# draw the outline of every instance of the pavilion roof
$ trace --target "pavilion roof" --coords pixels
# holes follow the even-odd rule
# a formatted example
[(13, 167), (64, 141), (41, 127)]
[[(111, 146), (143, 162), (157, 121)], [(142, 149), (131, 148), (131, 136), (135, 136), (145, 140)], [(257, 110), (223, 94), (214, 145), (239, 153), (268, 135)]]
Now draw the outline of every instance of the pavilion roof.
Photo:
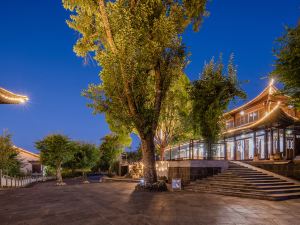
[(269, 112), (268, 112), (261, 118), (255, 122), (254, 123), (248, 124), (235, 128), (228, 130), (222, 134), (226, 136), (236, 134), (256, 129), (264, 126), (267, 125), (281, 126), (282, 125), (291, 125), (295, 123), (299, 123), (300, 119), (291, 115), (287, 112), (285, 111), (280, 102), (278, 102), (276, 106)]
[(5, 89), (0, 87), (0, 104), (17, 104), (24, 103), (30, 99), (27, 96), (16, 94)]
[(278, 91), (278, 90), (274, 84), (272, 79), (271, 81), (267, 87), (257, 96), (251, 100), (241, 106), (240, 106), (229, 111), (225, 113), (224, 112), (224, 116), (232, 115), (242, 110), (244, 110), (250, 107), (254, 104), (258, 102), (267, 96), (271, 95), (276, 92)]

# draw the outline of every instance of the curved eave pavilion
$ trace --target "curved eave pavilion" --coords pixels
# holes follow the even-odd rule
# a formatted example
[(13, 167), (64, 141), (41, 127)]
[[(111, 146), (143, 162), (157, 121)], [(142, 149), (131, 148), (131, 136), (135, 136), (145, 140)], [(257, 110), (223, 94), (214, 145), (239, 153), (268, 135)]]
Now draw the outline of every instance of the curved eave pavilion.
[(261, 118), (255, 122), (249, 125), (242, 126), (237, 128), (228, 130), (223, 133), (223, 134), (226, 138), (226, 136), (237, 135), (242, 133), (251, 132), (251, 131), (261, 129), (265, 127), (286, 127), (294, 124), (295, 125), (300, 125), (300, 119), (291, 115), (283, 109), (280, 105), (280, 103), (278, 103), (271, 111), (267, 113)]
[(26, 102), (30, 99), (27, 96), (16, 94), (5, 89), (0, 87), (0, 104), (21, 104)]

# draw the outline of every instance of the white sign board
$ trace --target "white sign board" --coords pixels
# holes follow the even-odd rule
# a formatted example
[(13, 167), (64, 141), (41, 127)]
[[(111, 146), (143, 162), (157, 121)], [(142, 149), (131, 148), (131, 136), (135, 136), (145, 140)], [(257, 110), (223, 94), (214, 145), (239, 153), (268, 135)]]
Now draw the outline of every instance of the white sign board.
[(181, 190), (182, 186), (181, 188), (181, 179), (177, 178), (173, 178), (172, 181), (172, 189), (175, 190)]

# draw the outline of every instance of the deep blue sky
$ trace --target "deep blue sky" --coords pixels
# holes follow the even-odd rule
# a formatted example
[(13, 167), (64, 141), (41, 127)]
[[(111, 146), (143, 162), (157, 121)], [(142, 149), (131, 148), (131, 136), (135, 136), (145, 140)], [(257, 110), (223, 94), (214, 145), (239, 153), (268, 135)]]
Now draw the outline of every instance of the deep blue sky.
[[(98, 144), (101, 137), (110, 132), (103, 116), (94, 116), (86, 106), (87, 100), (81, 96), (81, 91), (86, 88), (89, 83), (98, 82), (98, 75), (99, 69), (94, 65), (84, 65), (82, 59), (76, 57), (72, 50), (77, 36), (75, 32), (67, 27), (65, 21), (68, 17), (68, 13), (63, 9), (61, 1), (46, 0), (40, 1), (34, 0), (18, 1), (2, 1), (0, 9), (0, 86), (19, 93), (28, 95), (31, 99), (27, 105), (1, 105), (0, 128), (9, 130), (13, 135), (13, 139), (16, 145), (35, 152), (34, 142), (51, 133), (58, 132), (66, 134), (72, 138), (92, 142)], [(203, 66), (204, 60), (208, 61), (213, 56), (218, 56), (221, 51), (225, 61), (232, 51), (235, 55), (235, 61), (238, 66), (238, 75), (241, 80), (251, 80), (244, 88), (248, 94), (248, 98), (252, 98), (265, 87), (267, 80), (262, 80), (272, 69), (273, 60), (272, 49), (274, 45), (274, 40), (282, 34), (284, 25), (295, 26), (300, 15), (300, 0), (254, 0), (250, 1), (230, 0), (214, 0), (207, 5), (211, 15), (205, 21), (199, 33), (194, 33), (189, 30), (184, 34), (184, 42), (192, 53), (191, 62), (186, 71), (190, 79), (196, 79)]]

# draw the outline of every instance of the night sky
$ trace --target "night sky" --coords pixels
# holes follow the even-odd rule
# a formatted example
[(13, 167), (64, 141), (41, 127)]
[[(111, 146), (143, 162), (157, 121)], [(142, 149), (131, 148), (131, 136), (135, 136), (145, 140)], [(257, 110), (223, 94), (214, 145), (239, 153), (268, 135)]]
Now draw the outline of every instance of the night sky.
[[(7, 129), (13, 136), (13, 140), (16, 145), (31, 151), (35, 151), (34, 142), (49, 134), (59, 132), (67, 135), (72, 138), (99, 144), (101, 137), (110, 132), (103, 115), (93, 115), (92, 110), (86, 107), (88, 100), (81, 96), (81, 91), (87, 87), (89, 83), (95, 83), (99, 82), (98, 74), (100, 69), (94, 64), (84, 65), (83, 60), (73, 53), (72, 48), (78, 36), (74, 31), (68, 28), (65, 22), (68, 16), (60, 0), (31, 0), (23, 1), (18, 0), (14, 1), (1, 1), (0, 12), (0, 86), (20, 94), (27, 94), (31, 100), (25, 105), (1, 105), (0, 129)], [(218, 57), (219, 53), (223, 52), (223, 59), (227, 62), (230, 52), (235, 54), (235, 62), (238, 66), (238, 75), (240, 80), (247, 80), (251, 81), (243, 86), (248, 95), (248, 99), (255, 97), (266, 85), (269, 80), (263, 78), (271, 71), (274, 60), (272, 51), (275, 39), (282, 35), (285, 25), (295, 26), (300, 15), (300, 0), (254, 0), (250, 1), (230, 0), (213, 0), (207, 5), (211, 15), (206, 19), (199, 33), (195, 33), (189, 30), (184, 34), (184, 42), (192, 54), (190, 58), (191, 62), (185, 71), (191, 80), (198, 78), (204, 63), (214, 56)], [(134, 138), (135, 146), (138, 138)]]

